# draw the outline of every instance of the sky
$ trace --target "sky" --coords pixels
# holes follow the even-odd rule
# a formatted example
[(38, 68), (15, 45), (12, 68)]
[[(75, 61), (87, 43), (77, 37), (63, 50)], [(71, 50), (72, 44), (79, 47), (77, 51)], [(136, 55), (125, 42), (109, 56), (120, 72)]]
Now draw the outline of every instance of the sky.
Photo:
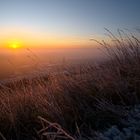
[(0, 44), (1, 46), (5, 43), (15, 40), (21, 41), (24, 45), (33, 46), (59, 46), (57, 47), (64, 46), (73, 46), (75, 45), (80, 46), (90, 44), (89, 38), (93, 37), (97, 38), (105, 33), (104, 28), (105, 27), (113, 31), (119, 28), (123, 29), (124, 28), (132, 29), (136, 27), (140, 27), (140, 0), (0, 0)]

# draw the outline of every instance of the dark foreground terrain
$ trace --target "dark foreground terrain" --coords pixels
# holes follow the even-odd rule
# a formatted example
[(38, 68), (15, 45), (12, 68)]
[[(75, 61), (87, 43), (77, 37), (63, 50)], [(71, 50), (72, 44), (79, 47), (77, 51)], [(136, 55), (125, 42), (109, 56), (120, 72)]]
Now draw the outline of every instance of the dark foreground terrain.
[(115, 47), (110, 47), (106, 42), (97, 42), (105, 48), (103, 49), (109, 58), (109, 60), (103, 63), (78, 66), (64, 66), (65, 71), (60, 74), (56, 74), (42, 75), (35, 78), (26, 78), (19, 80), (0, 84), (0, 139), (5, 140), (61, 140), (65, 139), (74, 140), (115, 140), (126, 140), (131, 139), (140, 140), (140, 41), (132, 35), (131, 36), (127, 36), (123, 39), (121, 33), (119, 38), (116, 38), (113, 34), (108, 31), (110, 34), (111, 39), (115, 40)]

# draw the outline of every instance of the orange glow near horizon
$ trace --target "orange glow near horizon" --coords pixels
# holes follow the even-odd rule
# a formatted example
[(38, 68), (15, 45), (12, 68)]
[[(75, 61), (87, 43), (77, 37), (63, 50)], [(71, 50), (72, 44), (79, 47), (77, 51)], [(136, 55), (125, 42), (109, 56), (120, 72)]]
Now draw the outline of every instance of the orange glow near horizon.
[(40, 31), (35, 30), (35, 29), (23, 27), (6, 27), (2, 29), (1, 28), (0, 37), (0, 48), (20, 49), (29, 48), (66, 48), (78, 48), (82, 47), (93, 46), (94, 44), (93, 42), (89, 41), (89, 39), (88, 37), (80, 36), (69, 36), (54, 34), (48, 32), (48, 33)]
[(92, 42), (89, 42), (87, 38), (87, 41), (86, 39), (72, 38), (49, 38), (45, 40), (46, 39), (34, 38), (36, 39), (30, 38), (27, 39), (25, 38), (21, 39), (5, 39), (4, 41), (0, 41), (0, 48), (18, 49), (31, 48), (47, 48), (45, 49), (50, 48), (78, 48), (82, 47), (91, 46)]

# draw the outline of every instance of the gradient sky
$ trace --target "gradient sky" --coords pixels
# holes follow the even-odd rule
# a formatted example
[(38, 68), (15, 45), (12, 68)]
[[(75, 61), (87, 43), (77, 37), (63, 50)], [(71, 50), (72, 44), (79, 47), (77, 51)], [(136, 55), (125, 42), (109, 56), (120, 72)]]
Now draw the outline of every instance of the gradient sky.
[(55, 44), (64, 45), (75, 45), (73, 44), (83, 45), (87, 43), (88, 39), (92, 36), (97, 36), (102, 34), (105, 32), (103, 28), (105, 27), (115, 31), (118, 28), (126, 28), (131, 29), (136, 27), (140, 27), (140, 0), (0, 0), (0, 42), (4, 42), (4, 41), (16, 38), (20, 39), (27, 44), (36, 45), (34, 44), (43, 45), (57, 45)]

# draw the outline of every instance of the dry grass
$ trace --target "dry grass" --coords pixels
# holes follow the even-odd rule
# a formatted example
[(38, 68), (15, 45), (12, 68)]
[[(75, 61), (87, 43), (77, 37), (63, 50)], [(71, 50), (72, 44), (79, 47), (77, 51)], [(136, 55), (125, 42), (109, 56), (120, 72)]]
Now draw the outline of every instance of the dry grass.
[(59, 75), (42, 76), (34, 79), (25, 79), (11, 83), (0, 85), (0, 138), (4, 140), (47, 140), (68, 139), (72, 140), (77, 139), (81, 140), (93, 138), (95, 130), (101, 131), (114, 124), (119, 124), (121, 119), (127, 116), (127, 105), (131, 106), (139, 103), (140, 95), (140, 46), (140, 41), (133, 35), (127, 35), (122, 31), (118, 30), (119, 37), (114, 36), (110, 31), (106, 29), (111, 39), (114, 43), (114, 47), (110, 47), (110, 45), (104, 42), (98, 42), (104, 48), (103, 50), (108, 56), (110, 60), (98, 65), (81, 66), (80, 68), (71, 67), (67, 67), (67, 73), (62, 73)]

